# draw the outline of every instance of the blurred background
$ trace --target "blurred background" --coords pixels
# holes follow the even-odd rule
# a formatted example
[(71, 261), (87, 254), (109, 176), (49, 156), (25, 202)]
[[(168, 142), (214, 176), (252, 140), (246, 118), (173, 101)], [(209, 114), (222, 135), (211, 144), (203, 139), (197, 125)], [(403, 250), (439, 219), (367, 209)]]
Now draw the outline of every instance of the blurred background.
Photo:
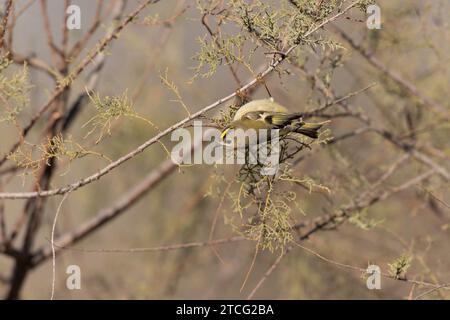
[[(241, 235), (228, 220), (239, 219), (233, 198), (240, 190), (235, 178), (240, 166), (193, 165), (172, 168), (139, 199), (115, 217), (68, 248), (57, 248), (55, 299), (239, 299), (248, 297), (263, 278), (253, 297), (261, 299), (404, 299), (416, 297), (431, 287), (383, 276), (380, 290), (367, 290), (364, 272), (336, 265), (328, 260), (364, 269), (370, 264), (377, 264), (386, 275), (396, 276), (391, 266), (402, 259), (409, 262), (401, 277), (437, 285), (449, 282), (450, 196), (448, 176), (450, 151), (448, 119), (449, 112), (450, 4), (447, 0), (407, 1), (380, 1), (382, 29), (369, 30), (366, 25), (367, 14), (355, 8), (318, 32), (331, 42), (323, 47), (301, 44), (291, 60), (285, 62), (247, 95), (249, 99), (272, 97), (293, 112), (312, 110), (354, 92), (345, 101), (346, 106), (334, 105), (329, 108), (330, 134), (336, 138), (351, 132), (350, 137), (325, 145), (315, 144), (295, 157), (302, 159), (292, 169), (299, 178), (312, 180), (331, 191), (311, 190), (299, 184), (284, 185), (297, 196), (291, 204), (290, 219), (293, 225), (335, 213), (347, 206), (353, 206), (365, 191), (369, 202), (352, 211), (352, 218), (337, 221), (301, 240), (301, 245), (320, 255), (294, 245), (264, 280), (264, 276), (282, 254), (282, 250), (256, 250), (256, 241), (225, 241), (221, 244), (128, 253), (125, 249), (154, 247), (224, 239)], [(149, 5), (107, 47), (95, 91), (101, 96), (121, 96), (125, 91), (137, 114), (164, 129), (188, 116), (172, 91), (161, 82), (161, 75), (176, 85), (185, 104), (192, 113), (235, 91), (241, 86), (252, 79), (271, 62), (270, 50), (249, 37), (244, 40), (243, 55), (255, 72), (251, 73), (242, 63), (234, 62), (235, 77), (223, 57), (214, 74), (204, 77), (200, 74), (192, 81), (202, 48), (199, 37), (211, 43), (213, 38), (202, 21), (203, 12), (196, 1), (168, 0)], [(170, 161), (164, 149), (157, 143), (100, 179), (71, 193), (62, 204), (55, 231), (55, 238), (68, 234), (107, 209), (111, 209), (150, 173), (161, 169), (161, 164)], [(59, 162), (47, 190), (81, 180), (109, 164), (105, 157), (115, 160), (131, 151), (158, 133), (158, 129), (136, 118), (122, 117), (112, 122), (111, 133), (95, 145), (99, 130), (87, 136), (90, 126), (82, 126), (97, 113), (89, 98), (67, 132), (76, 142), (104, 157), (93, 155)], [(24, 57), (37, 57), (49, 65), (53, 63), (40, 1), (14, 1), (14, 14), (25, 8), (15, 22), (13, 37), (14, 52)], [(25, 124), (50, 97), (56, 85), (54, 77), (28, 64), (30, 84), (29, 103), (18, 115), (18, 123)], [(52, 287), (52, 260), (49, 254), (28, 271), (20, 291), (20, 299), (49, 299)], [(47, 198), (31, 251), (49, 250), (52, 224), (62, 196)], [(69, 68), (74, 68), (111, 29), (116, 0), (104, 0), (101, 13), (102, 20)], [(38, 173), (23, 169), (1, 174), (1, 192), (20, 192), (34, 190)], [(81, 30), (69, 30), (68, 48), (83, 38), (95, 20), (98, 1), (73, 0), (81, 9)], [(54, 42), (62, 43), (65, 1), (45, 0)], [(27, 200), (1, 200), (6, 233), (13, 231), (22, 217)], [(85, 91), (96, 64), (92, 62), (70, 86), (64, 111)], [(0, 258), (0, 292), (7, 298), (16, 259), (4, 253)], [(19, 137), (15, 124), (0, 122), (0, 155), (8, 154)], [(420, 160), (382, 135), (367, 129), (369, 125), (389, 132), (431, 159), (433, 165)], [(48, 113), (40, 119), (26, 138), (29, 143), (38, 144), (45, 140), (45, 131), (53, 113)], [(81, 290), (67, 290), (66, 267), (77, 264), (81, 269)], [(224, 19), (220, 26), (220, 37), (249, 33), (239, 23)], [(200, 1), (202, 8), (217, 7), (214, 12), (229, 8), (229, 1)], [(119, 22), (145, 1), (128, 0)], [(218, 118), (236, 100), (230, 100), (206, 116)], [(429, 299), (447, 299), (450, 293), (444, 288), (423, 297)], [(20, 251), (27, 229), (23, 226), (12, 245)], [(206, 16), (212, 30), (218, 27), (219, 14)], [(376, 183), (400, 159), (399, 163), (386, 180)], [(12, 75), (23, 67), (16, 63), (5, 71)], [(275, 9), (290, 3), (263, 1)], [(170, 149), (174, 144), (167, 135), (162, 140)], [(15, 163), (8, 159), (0, 169), (14, 167)], [(424, 179), (414, 180), (429, 170), (436, 170)], [(0, 0), (3, 9), (8, 1)], [(372, 88), (357, 92), (374, 83)], [(111, 249), (126, 252), (104, 252)]]

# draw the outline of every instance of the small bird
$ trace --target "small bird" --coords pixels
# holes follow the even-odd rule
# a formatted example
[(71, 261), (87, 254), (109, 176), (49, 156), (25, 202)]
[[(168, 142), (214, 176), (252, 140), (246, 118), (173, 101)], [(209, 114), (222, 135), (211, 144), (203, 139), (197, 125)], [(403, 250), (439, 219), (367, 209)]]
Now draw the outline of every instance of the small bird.
[(227, 136), (235, 129), (244, 129), (242, 130), (253, 129), (257, 130), (262, 129), (280, 129), (280, 134), (283, 135), (292, 132), (299, 133), (316, 140), (320, 128), (329, 121), (317, 123), (307, 123), (302, 120), (302, 113), (289, 113), (286, 108), (274, 102), (273, 98), (267, 99), (255, 100), (248, 103), (239, 108), (230, 124), (222, 131), (221, 138), (223, 141), (227, 141)]

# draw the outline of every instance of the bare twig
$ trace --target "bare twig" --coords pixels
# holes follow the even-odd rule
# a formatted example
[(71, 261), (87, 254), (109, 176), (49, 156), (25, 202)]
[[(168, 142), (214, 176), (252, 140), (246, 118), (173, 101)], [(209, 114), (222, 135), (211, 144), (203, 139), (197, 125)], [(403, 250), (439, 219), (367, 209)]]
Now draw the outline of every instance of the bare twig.
[[(164, 130), (129, 153), (116, 160), (106, 167), (88, 177), (61, 188), (49, 190), (32, 192), (8, 193), (0, 193), (0, 199), (25, 199), (58, 195), (66, 193), (70, 190), (74, 190), (91, 183), (97, 180), (119, 166), (123, 163), (133, 158), (158, 141), (163, 137), (194, 119), (215, 108), (239, 94), (241, 94), (254, 85), (274, 70), (296, 47), (295, 45), (286, 50), (285, 54), (274, 61), (256, 78), (252, 80), (236, 91), (224, 97), (194, 113)], [(340, 12), (329, 18), (317, 25), (305, 34), (304, 37), (308, 37), (319, 29), (343, 15), (362, 0), (359, 0), (354, 2)], [(140, 11), (137, 8), (136, 15)], [(104, 49), (104, 45), (99, 48)], [(145, 3), (152, 2), (150, 0)], [(125, 21), (122, 25), (124, 27)], [(140, 8), (143, 7), (144, 3)]]
[[(143, 10), (150, 4), (158, 2), (160, 0), (148, 0), (144, 2), (124, 20), (121, 24), (114, 28), (114, 30), (101, 40), (97, 44), (78, 65), (68, 76), (71, 82), (80, 75), (91, 62), (94, 61), (98, 54), (99, 54), (105, 50), (112, 40), (116, 39), (123, 29)], [(22, 134), (25, 137), (36, 123), (42, 116), (53, 104), (57, 99), (61, 95), (66, 91), (68, 85), (59, 85), (51, 95), (45, 104), (39, 108), (38, 112), (33, 116), (29, 122), (24, 128)], [(8, 154), (15, 151), (20, 146), (20, 140), (13, 145)], [(0, 161), (1, 166), (6, 160), (7, 154)]]
[(288, 246), (287, 248), (282, 251), (282, 252), (275, 261), (264, 274), (262, 278), (261, 278), (253, 289), (247, 297), (246, 300), (251, 300), (262, 285), (265, 281), (274, 271), (278, 266), (285, 255), (292, 250), (292, 246)]
[[(299, 241), (303, 241), (307, 239), (312, 235), (319, 231), (326, 230), (326, 227), (331, 225), (335, 226), (343, 223), (350, 218), (352, 213), (368, 207), (378, 202), (386, 199), (394, 194), (405, 190), (413, 186), (434, 174), (434, 170), (430, 170), (418, 176), (413, 178), (398, 186), (389, 190), (379, 193), (372, 190), (368, 190), (364, 192), (351, 204), (341, 207), (341, 209), (335, 213), (325, 215), (310, 221), (303, 222), (293, 226), (294, 229), (300, 230), (298, 236)], [(289, 244), (266, 272), (246, 299), (252, 299), (257, 291), (279, 264), (281, 260), (286, 254), (292, 250), (293, 245)], [(435, 284), (413, 280), (403, 277), (396, 277), (395, 280), (409, 282), (423, 285), (436, 286)], [(388, 169), (380, 178), (380, 180), (385, 180), (388, 175), (391, 175), (394, 170)], [(359, 270), (359, 267), (350, 267), (355, 270)], [(345, 266), (345, 265), (338, 263), (332, 263), (341, 266)], [(394, 166), (397, 166), (399, 161), (395, 161)], [(392, 278), (389, 274), (383, 274), (386, 276)]]
[(70, 193), (66, 193), (58, 206), (54, 219), (52, 227), (51, 236), (52, 256), (52, 287), (50, 300), (53, 300), (54, 296), (55, 289), (56, 275), (56, 256), (54, 244), (54, 237), (56, 226), (57, 220), (59, 216), (63, 202), (64, 202), (69, 194)]
[(13, 5), (13, 1), (11, 0), (9, 0), (6, 2), (5, 11), (3, 14), (3, 18), (0, 25), (0, 53), (4, 46), (4, 36), (7, 28), (9, 16), (10, 16), (11, 10)]
[[(124, 212), (136, 203), (151, 190), (170, 174), (179, 166), (170, 159), (165, 161), (157, 168), (152, 171), (138, 184), (127, 193), (124, 195), (110, 207), (101, 210), (92, 218), (77, 227), (76, 229), (61, 236), (55, 241), (60, 247), (65, 247), (77, 242), (87, 236)], [(51, 255), (51, 247), (45, 247), (36, 251), (36, 252), (33, 256), (33, 265), (39, 264)], [(203, 141), (197, 140), (192, 146), (192, 150), (199, 147)], [(206, 130), (205, 135), (210, 134)]]
[(65, 250), (81, 252), (86, 253), (145, 253), (152, 252), (171, 251), (190, 248), (196, 248), (207, 247), (215, 245), (221, 245), (235, 242), (239, 242), (247, 240), (245, 237), (239, 236), (235, 236), (233, 237), (197, 242), (184, 243), (171, 245), (153, 247), (131, 248), (125, 248), (121, 249), (117, 248), (111, 249), (94, 249), (82, 248), (67, 246), (64, 247), (60, 246), (56, 243), (53, 245), (61, 250)]
[(398, 84), (407, 90), (413, 95), (420, 99), (424, 104), (428, 106), (437, 113), (449, 121), (450, 115), (448, 108), (433, 100), (424, 94), (412, 83), (406, 79), (396, 71), (386, 65), (373, 55), (367, 52), (364, 48), (359, 45), (350, 37), (343, 31), (337, 27), (333, 26), (332, 30), (338, 34), (354, 49), (362, 55), (368, 62), (388, 76)]

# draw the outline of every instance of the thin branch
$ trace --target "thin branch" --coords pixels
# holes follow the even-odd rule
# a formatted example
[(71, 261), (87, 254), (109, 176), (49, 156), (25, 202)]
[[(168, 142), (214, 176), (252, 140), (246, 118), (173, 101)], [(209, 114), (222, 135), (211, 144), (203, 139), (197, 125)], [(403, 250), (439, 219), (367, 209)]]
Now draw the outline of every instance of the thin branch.
[[(69, 75), (70, 81), (72, 81), (79, 76), (92, 61), (94, 61), (98, 54), (104, 51), (111, 41), (117, 38), (121, 32), (143, 9), (149, 5), (161, 1), (159, 0), (148, 0), (143, 3), (124, 20), (121, 24), (114, 28), (113, 32), (108, 34), (108, 35), (97, 43), (97, 44), (78, 65)], [(23, 128), (22, 136), (25, 137), (36, 123), (51, 106), (56, 101), (59, 96), (66, 92), (67, 85), (59, 85), (51, 95), (47, 102), (39, 108), (38, 112), (33, 116), (27, 125)], [(22, 142), (18, 141), (11, 147), (9, 154), (15, 151)], [(0, 161), (0, 166), (7, 160), (7, 154)]]
[[(358, 211), (362, 209), (370, 206), (378, 202), (386, 199), (394, 194), (405, 190), (413, 186), (434, 174), (435, 170), (430, 170), (394, 188), (385, 191), (380, 194), (369, 190), (361, 194), (352, 204), (341, 207), (341, 209), (335, 213), (325, 215), (315, 219), (298, 224), (293, 226), (294, 229), (301, 229), (310, 226), (304, 230), (300, 231), (298, 237), (299, 241), (303, 241), (307, 239), (312, 235), (319, 231), (328, 230), (325, 228), (331, 225), (335, 226), (343, 223), (351, 217), (352, 212)], [(286, 254), (292, 250), (293, 246), (292, 243), (286, 247), (282, 253), (266, 272), (246, 299), (252, 299), (256, 292), (279, 264), (281, 260)], [(413, 280), (403, 277), (397, 277), (395, 280), (410, 282), (423, 285), (436, 286), (435, 284)], [(370, 198), (363, 200), (369, 193), (372, 194)], [(387, 174), (383, 174), (380, 179), (386, 179)], [(394, 170), (388, 170), (390, 176)], [(398, 160), (393, 164), (398, 166)], [(338, 265), (343, 266), (343, 264)]]
[(88, 30), (84, 35), (83, 38), (78, 41), (74, 44), (72, 48), (67, 55), (68, 60), (72, 60), (76, 58), (85, 46), (90, 39), (101, 24), (101, 13), (103, 6), (104, 0), (98, 0), (97, 5), (96, 11), (93, 22), (92, 23)]
[(51, 233), (52, 254), (52, 287), (50, 300), (53, 300), (54, 296), (55, 289), (56, 275), (56, 256), (54, 244), (54, 237), (56, 226), (57, 220), (59, 216), (62, 206), (63, 202), (65, 201), (69, 194), (70, 193), (66, 193), (60, 202), (57, 209), (53, 222)]
[(3, 18), (0, 25), (0, 53), (4, 46), (4, 38), (6, 30), (8, 25), (8, 21), (10, 14), (12, 8), (13, 2), (12, 0), (8, 0), (5, 7), (5, 11), (3, 14)]
[(275, 261), (264, 274), (262, 278), (261, 278), (253, 289), (247, 297), (246, 300), (251, 300), (262, 285), (265, 281), (274, 271), (280, 263), (282, 259), (292, 248), (292, 246), (290, 246), (283, 250), (283, 251), (278, 257)]
[[(295, 243), (295, 245), (301, 248), (309, 253), (326, 262), (342, 268), (360, 272), (362, 273), (366, 273), (367, 269), (335, 261), (322, 255), (317, 252), (298, 243)], [(446, 288), (450, 286), (450, 284), (440, 284), (436, 285), (436, 284), (424, 281), (421, 281), (399, 277), (388, 273), (380, 272), (380, 276), (388, 279), (406, 282), (411, 283), (422, 286), (433, 287), (430, 292)]]
[[(283, 62), (296, 47), (296, 44), (285, 51), (285, 54), (281, 56), (274, 61), (258, 76), (236, 91), (223, 98), (220, 99), (162, 131), (152, 138), (148, 140), (137, 148), (113, 162), (96, 173), (83, 179), (63, 187), (56, 189), (42, 191), (10, 193), (0, 193), (0, 199), (26, 199), (40, 197), (45, 197), (64, 194), (70, 190), (74, 190), (96, 181), (125, 162), (133, 158), (171, 132), (183, 126), (187, 123), (199, 117), (205, 113), (215, 108), (236, 96), (243, 93), (248, 89), (256, 84), (273, 71), (279, 64)], [(360, 0), (354, 2), (340, 12), (324, 21), (305, 33), (304, 37), (308, 37), (319, 29), (343, 15), (353, 7), (362, 1)], [(153, 2), (149, 0), (145, 3)], [(138, 10), (135, 11), (137, 16)]]
[(67, 17), (66, 9), (70, 6), (71, 0), (66, 0), (64, 1), (63, 12), (63, 18), (61, 28), (61, 32), (63, 36), (62, 39), (62, 45), (61, 43), (62, 48), (61, 50), (62, 56), (64, 60), (66, 59), (67, 47), (69, 39), (69, 30), (66, 25)]
[(423, 293), (415, 297), (414, 300), (419, 300), (428, 295), (439, 290), (450, 287), (450, 283), (446, 283), (448, 284), (435, 285), (435, 287), (431, 289), (430, 289)]
[(386, 65), (373, 55), (366, 51), (363, 47), (359, 45), (343, 31), (337, 27), (333, 26), (332, 30), (341, 36), (351, 47), (357, 51), (373, 66), (380, 70), (389, 77), (402, 87), (409, 91), (413, 95), (420, 99), (424, 104), (428, 106), (443, 117), (448, 120), (450, 120), (450, 116), (448, 108), (433, 100), (424, 94), (412, 83), (406, 79), (396, 71)]
[[(61, 247), (65, 247), (73, 244), (79, 241), (106, 224), (106, 223), (119, 216), (135, 204), (141, 199), (160, 182), (169, 175), (174, 172), (178, 165), (169, 159), (162, 163), (159, 167), (151, 171), (143, 180), (115, 202), (112, 206), (102, 209), (93, 217), (73, 230), (59, 237), (55, 242)], [(36, 251), (36, 252), (33, 256), (33, 265), (39, 264), (51, 255), (51, 247), (44, 247)], [(199, 139), (192, 144), (191, 151), (200, 146), (203, 140)], [(211, 132), (206, 130), (205, 134), (206, 138)]]
[[(69, 107), (67, 112), (66, 112), (62, 127), (62, 131), (67, 131), (71, 125), (78, 115), (81, 110), (88, 101), (88, 93), (93, 91), (96, 87), (100, 78), (100, 74), (105, 64), (106, 56), (105, 52), (100, 52), (97, 56), (94, 64), (95, 68), (91, 70), (88, 76), (87, 81), (85, 88), (78, 96), (75, 100), (73, 104)], [(113, 9), (112, 18), (113, 24), (118, 23), (122, 17), (125, 7), (125, 1), (121, 0), (116, 3)], [(97, 10), (97, 14), (99, 15), (103, 1), (100, 1)], [(95, 19), (99, 19), (98, 17)]]
[(54, 41), (51, 29), (49, 16), (48, 15), (47, 4), (47, 0), (40, 0), (40, 5), (44, 24), (44, 28), (47, 39), (47, 45), (49, 46), (51, 53), (53, 64), (55, 66), (57, 65), (58, 57), (60, 58), (64, 58), (64, 55), (62, 51), (56, 45)]
[(110, 249), (96, 249), (80, 248), (68, 246), (63, 247), (55, 243), (53, 245), (61, 250), (65, 250), (81, 252), (86, 253), (141, 253), (152, 252), (171, 251), (190, 248), (194, 248), (207, 247), (217, 245), (221, 245), (235, 242), (239, 242), (249, 240), (242, 236), (235, 236), (233, 237), (197, 242), (184, 243), (171, 245), (151, 247), (136, 248)]
[(356, 91), (350, 93), (344, 96), (337, 98), (321, 107), (318, 108), (310, 111), (305, 112), (305, 117), (310, 117), (317, 116), (321, 115), (322, 112), (326, 110), (332, 106), (337, 104), (341, 104), (345, 101), (349, 100), (349, 99), (358, 95), (370, 89), (376, 85), (378, 84), (374, 83), (373, 83), (363, 88)]
[(58, 77), (62, 77), (62, 76), (59, 71), (53, 68), (46, 62), (40, 59), (33, 56), (26, 57), (19, 54), (15, 52), (13, 52), (11, 48), (8, 48), (11, 60), (15, 63), (18, 64), (23, 64), (25, 63), (34, 69), (42, 71), (46, 73), (51, 77), (54, 79)]
[[(212, 30), (207, 21), (208, 14), (207, 12), (203, 14), (201, 21), (203, 25), (211, 37), (218, 48), (222, 49), (222, 46), (217, 35), (217, 33)], [(232, 75), (238, 86), (242, 86), (241, 82), (239, 78), (235, 69), (231, 63), (230, 59), (226, 56), (225, 55), (226, 64), (228, 67)]]

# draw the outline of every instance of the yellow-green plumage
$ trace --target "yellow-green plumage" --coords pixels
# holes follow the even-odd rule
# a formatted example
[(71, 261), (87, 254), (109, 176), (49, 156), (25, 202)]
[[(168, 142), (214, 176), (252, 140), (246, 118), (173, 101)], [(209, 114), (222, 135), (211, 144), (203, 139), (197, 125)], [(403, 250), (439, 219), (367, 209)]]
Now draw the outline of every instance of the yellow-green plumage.
[(278, 104), (271, 98), (251, 101), (240, 108), (236, 113), (231, 123), (222, 133), (222, 139), (226, 139), (225, 138), (230, 129), (235, 129), (239, 128), (244, 130), (251, 129), (259, 130), (260, 129), (280, 129), (281, 133), (284, 134), (291, 132), (296, 132), (307, 136), (314, 139), (318, 137), (318, 130), (329, 121), (318, 123), (306, 123), (302, 121), (302, 113), (289, 113), (286, 108)]
[(286, 108), (278, 104), (272, 99), (266, 99), (254, 100), (246, 104), (238, 109), (233, 119), (235, 121), (241, 119), (246, 113), (251, 112), (258, 112), (262, 111), (269, 112), (275, 112), (287, 114), (289, 113)]

